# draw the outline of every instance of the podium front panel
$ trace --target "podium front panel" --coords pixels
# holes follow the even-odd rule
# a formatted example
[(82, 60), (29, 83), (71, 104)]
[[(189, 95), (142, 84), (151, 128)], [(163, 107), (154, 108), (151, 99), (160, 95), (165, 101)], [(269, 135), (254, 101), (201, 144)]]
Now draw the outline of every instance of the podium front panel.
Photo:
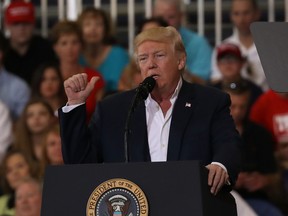
[(223, 215), (231, 216), (236, 215), (236, 211), (235, 202), (230, 194), (226, 194), (224, 197), (220, 195), (216, 197), (209, 193), (209, 188), (207, 184), (207, 174), (204, 167), (200, 166), (198, 161), (183, 161), (179, 162), (155, 162), (151, 163), (147, 162), (132, 163), (102, 164), (84, 164), (74, 165), (52, 166), (47, 167), (44, 182), (41, 216), (61, 216), (65, 215), (74, 216), (85, 216), (88, 202), (95, 189), (104, 182), (114, 179), (125, 179), (134, 183), (141, 188), (146, 196), (148, 203), (149, 215), (155, 216), (174, 215), (191, 215), (195, 216), (212, 215), (216, 215), (217, 211)]

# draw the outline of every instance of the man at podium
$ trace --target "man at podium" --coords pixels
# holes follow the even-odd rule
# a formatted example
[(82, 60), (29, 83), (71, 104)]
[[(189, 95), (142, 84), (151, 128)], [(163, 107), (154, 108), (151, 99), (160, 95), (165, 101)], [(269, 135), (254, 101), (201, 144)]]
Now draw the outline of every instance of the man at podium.
[(66, 164), (91, 163), (127, 162), (127, 155), (130, 162), (151, 161), (163, 161), (198, 160), (209, 170), (208, 183), (211, 187), (211, 193), (216, 194), (224, 184), (235, 183), (240, 167), (240, 152), (239, 147), (240, 139), (230, 115), (230, 100), (227, 94), (215, 89), (185, 82), (181, 75), (185, 68), (186, 60), (186, 53), (180, 35), (174, 27), (159, 27), (146, 30), (136, 37), (134, 43), (134, 56), (141, 72), (143, 79), (152, 76), (156, 83), (154, 88), (150, 89), (150, 93), (133, 107), (127, 141), (124, 137), (127, 117), (131, 110), (131, 102), (146, 83), (136, 89), (113, 95), (98, 103), (91, 121), (87, 127), (85, 116), (85, 101), (97, 80), (97, 76), (88, 83), (86, 74), (73, 75), (64, 82), (65, 91), (68, 98), (68, 104), (59, 110), (59, 114), (61, 126), (63, 157)]

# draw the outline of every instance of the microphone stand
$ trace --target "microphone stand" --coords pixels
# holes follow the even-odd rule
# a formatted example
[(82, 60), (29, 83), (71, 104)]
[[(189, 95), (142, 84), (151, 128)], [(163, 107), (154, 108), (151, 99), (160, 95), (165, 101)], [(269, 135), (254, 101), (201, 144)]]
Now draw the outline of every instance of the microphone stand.
[(128, 136), (131, 131), (130, 132), (130, 127), (131, 117), (134, 112), (136, 107), (142, 100), (146, 100), (146, 99), (151, 91), (152, 91), (154, 87), (156, 82), (152, 75), (149, 77), (145, 78), (145, 80), (141, 83), (140, 84), (138, 88), (136, 88), (136, 94), (135, 94), (131, 104), (131, 106), (128, 112), (128, 114), (126, 120), (124, 132), (124, 143), (125, 159), (125, 163), (128, 163), (130, 160), (129, 156), (128, 141)]
[(134, 112), (136, 107), (138, 104), (140, 100), (139, 97), (138, 92), (137, 92), (134, 97), (130, 108), (126, 119), (124, 134), (124, 143), (125, 159), (125, 163), (128, 163), (130, 160), (128, 152), (129, 152), (128, 147), (128, 136), (131, 131), (130, 132), (130, 127), (131, 117)]

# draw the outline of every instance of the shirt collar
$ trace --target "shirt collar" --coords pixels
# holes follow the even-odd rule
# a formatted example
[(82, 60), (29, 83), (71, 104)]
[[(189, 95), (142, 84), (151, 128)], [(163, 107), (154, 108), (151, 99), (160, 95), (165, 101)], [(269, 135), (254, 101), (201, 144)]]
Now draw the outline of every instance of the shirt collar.
[[(183, 83), (182, 78), (181, 76), (176, 87), (173, 94), (172, 95), (170, 99), (170, 100), (173, 105), (176, 100), (178, 96)], [(155, 103), (155, 102), (154, 98), (153, 100), (150, 93), (145, 101), (145, 105), (146, 107), (154, 103)]]

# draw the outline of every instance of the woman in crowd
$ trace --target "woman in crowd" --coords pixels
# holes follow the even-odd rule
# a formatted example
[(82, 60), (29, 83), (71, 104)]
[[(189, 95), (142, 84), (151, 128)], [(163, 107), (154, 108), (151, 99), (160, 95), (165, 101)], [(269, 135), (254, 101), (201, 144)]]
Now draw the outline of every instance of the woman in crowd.
[(98, 70), (102, 74), (106, 84), (106, 94), (108, 94), (117, 91), (118, 87), (118, 83), (121, 75), (124, 69), (129, 62), (129, 56), (127, 51), (121, 47), (113, 44), (112, 41), (110, 23), (107, 15), (103, 10), (92, 7), (88, 7), (79, 15), (78, 21), (83, 33), (84, 45), (83, 54), (79, 57), (80, 64), (84, 65), (89, 66)]
[(42, 152), (41, 169), (43, 176), (47, 165), (60, 165), (64, 164), (62, 154), (61, 144), (60, 129), (59, 125), (58, 123), (52, 125), (47, 132), (43, 146)]
[(1, 165), (1, 175), (2, 187), (4, 194), (0, 198), (0, 215), (13, 216), (15, 215), (15, 198), (14, 194), (15, 190), (22, 180), (28, 177), (39, 178), (39, 171), (37, 167), (30, 158), (21, 151), (13, 149), (10, 149), (6, 154)]
[(56, 121), (56, 116), (55, 118), (54, 112), (51, 106), (45, 101), (42, 99), (38, 98), (36, 99), (32, 99), (26, 106), (22, 115), (17, 123), (15, 135), (15, 142), (14, 144), (16, 148), (21, 150), (33, 159), (39, 161), (41, 160), (42, 156), (42, 151), (43, 141), (45, 137), (47, 130), (52, 123)]
[(42, 98), (46, 101), (48, 102), (55, 112), (56, 115), (57, 113), (56, 111), (66, 103), (66, 98), (63, 85), (63, 79), (61, 73), (57, 64), (55, 63), (45, 63), (38, 67), (35, 73), (33, 78), (31, 88), (32, 86), (32, 98), (37, 97)]
[(51, 36), (52, 41), (54, 45), (54, 49), (59, 59), (61, 73), (64, 80), (76, 74), (83, 73), (87, 74), (89, 80), (94, 76), (100, 77), (95, 85), (93, 90), (86, 101), (86, 105), (87, 121), (89, 121), (95, 109), (97, 101), (101, 99), (104, 93), (104, 82), (102, 77), (100, 73), (90, 68), (83, 66), (78, 63), (79, 56), (82, 48), (82, 34), (80, 29), (76, 22), (70, 21), (63, 21), (56, 23), (52, 29)]

